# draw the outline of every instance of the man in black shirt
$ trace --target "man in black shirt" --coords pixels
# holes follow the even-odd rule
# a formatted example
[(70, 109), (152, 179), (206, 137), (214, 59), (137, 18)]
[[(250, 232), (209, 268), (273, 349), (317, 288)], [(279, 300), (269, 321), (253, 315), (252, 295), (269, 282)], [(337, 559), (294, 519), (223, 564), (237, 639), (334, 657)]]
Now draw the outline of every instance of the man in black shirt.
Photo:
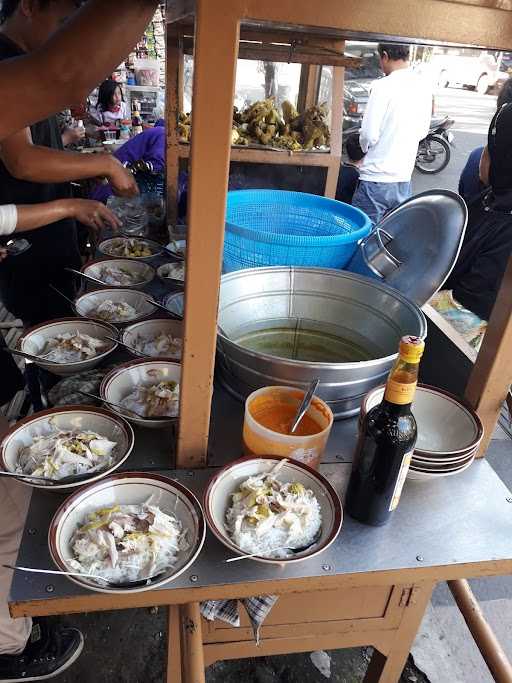
[[(117, 192), (128, 196), (138, 192), (133, 178), (113, 156), (105, 154), (87, 155), (64, 151), (58, 125), (54, 116), (18, 132), (3, 141), (0, 150), (0, 204), (32, 204), (70, 197), (72, 189), (68, 181), (97, 177), (107, 177)], [(9, 311), (28, 325), (72, 314), (68, 304), (50, 288), (50, 283), (71, 298), (75, 294), (73, 276), (66, 271), (66, 267), (79, 268), (80, 262), (74, 220), (66, 219), (32, 233), (24, 234), (33, 247), (14, 259), (6, 259), (0, 266), (0, 297)], [(17, 0), (4, 0), (2, 7), (2, 26), (0, 30), (0, 60), (16, 57), (38, 49), (67, 19), (79, 3), (74, 0), (35, 0), (28, 2)]]
[(508, 103), (497, 111), (491, 122), (488, 137), (488, 145), (483, 155), (484, 181), (492, 186), (489, 190), (470, 204), (467, 228), (460, 254), (452, 273), (443, 288), (453, 290), (453, 296), (458, 302), (484, 320), (488, 320), (495, 302), (508, 261), (512, 252), (512, 104)]
[(345, 147), (348, 158), (348, 162), (342, 164), (340, 169), (335, 198), (336, 200), (351, 204), (356, 189), (359, 181), (360, 172), (359, 168), (365, 155), (360, 146), (358, 133), (352, 133), (347, 136)]

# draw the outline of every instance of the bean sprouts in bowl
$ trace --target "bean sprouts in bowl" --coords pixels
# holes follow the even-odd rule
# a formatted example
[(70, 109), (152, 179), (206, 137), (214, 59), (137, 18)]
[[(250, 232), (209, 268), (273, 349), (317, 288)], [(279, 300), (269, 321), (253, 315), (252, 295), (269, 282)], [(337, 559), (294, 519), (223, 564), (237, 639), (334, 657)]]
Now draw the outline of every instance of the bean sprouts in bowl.
[[(321, 474), (300, 462), (274, 456), (245, 457), (224, 467), (211, 478), (204, 495), (204, 506), (207, 523), (214, 535), (235, 555), (248, 555), (254, 552), (261, 552), (249, 559), (270, 564), (287, 564), (306, 560), (317, 556), (329, 547), (337, 537), (342, 525), (342, 506), (338, 495), (333, 487)], [(254, 490), (248, 492), (255, 498), (246, 506), (255, 516), (271, 523), (260, 535), (260, 541), (267, 537), (269, 541), (266, 552), (261, 551), (262, 544), (258, 542), (253, 549), (247, 541), (243, 548), (234, 541), (241, 537), (236, 535), (235, 526), (240, 520), (237, 516), (236, 502), (250, 489), (245, 489), (249, 480), (249, 488), (269, 474), (284, 491), (301, 492), (310, 506), (303, 517), (293, 514), (287, 519), (288, 512), (277, 507), (270, 512), (259, 508), (267, 507)], [(313, 520), (321, 524), (312, 524), (309, 538), (297, 536), (293, 539), (283, 541), (283, 533), (272, 526), (269, 516), (282, 520), (287, 524), (303, 524), (310, 514)]]
[[(205, 537), (205, 525), (203, 513), (199, 502), (192, 492), (178, 482), (161, 475), (138, 472), (128, 472), (114, 475), (80, 490), (65, 500), (55, 514), (50, 524), (48, 539), (49, 548), (52, 559), (59, 570), (76, 572), (78, 559), (83, 551), (83, 534), (93, 532), (89, 539), (94, 549), (94, 532), (99, 529), (105, 536), (108, 546), (84, 565), (85, 573), (109, 577), (113, 567), (118, 569), (117, 579), (111, 583), (126, 583), (121, 586), (112, 585), (99, 579), (79, 576), (68, 576), (71, 581), (90, 590), (106, 593), (135, 593), (154, 589), (175, 579), (190, 567), (201, 551)], [(172, 519), (180, 537), (175, 553), (165, 555), (163, 563), (159, 559), (159, 552), (167, 541), (164, 534), (156, 528), (157, 516)], [(111, 521), (114, 516), (124, 513), (128, 516), (142, 510), (150, 510), (148, 522), (140, 530), (130, 530), (130, 519)], [(152, 553), (139, 552), (141, 539), (151, 536)], [(131, 551), (134, 555), (128, 566), (127, 556)], [(126, 581), (122, 576), (127, 570)], [(154, 577), (145, 582), (148, 576)]]
[[(131, 426), (122, 418), (103, 408), (83, 405), (74, 405), (54, 408), (38, 412), (17, 422), (4, 436), (0, 445), (0, 463), (3, 470), (53, 478), (55, 483), (49, 483), (20, 479), (21, 483), (38, 488), (61, 493), (105, 477), (120, 467), (129, 457), (134, 445), (134, 435)], [(73, 483), (59, 484), (58, 478), (90, 472), (90, 477)], [(90, 450), (79, 446), (80, 437), (85, 433), (86, 441), (94, 434), (95, 439)]]

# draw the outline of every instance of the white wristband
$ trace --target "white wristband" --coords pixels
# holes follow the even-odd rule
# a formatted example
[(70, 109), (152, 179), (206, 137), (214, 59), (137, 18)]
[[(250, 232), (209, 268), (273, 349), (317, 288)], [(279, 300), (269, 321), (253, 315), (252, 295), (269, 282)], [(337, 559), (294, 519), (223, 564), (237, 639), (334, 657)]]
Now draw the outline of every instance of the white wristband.
[(12, 234), (15, 230), (17, 225), (18, 215), (17, 208), (15, 204), (9, 204), (0, 206), (0, 235), (8, 235)]

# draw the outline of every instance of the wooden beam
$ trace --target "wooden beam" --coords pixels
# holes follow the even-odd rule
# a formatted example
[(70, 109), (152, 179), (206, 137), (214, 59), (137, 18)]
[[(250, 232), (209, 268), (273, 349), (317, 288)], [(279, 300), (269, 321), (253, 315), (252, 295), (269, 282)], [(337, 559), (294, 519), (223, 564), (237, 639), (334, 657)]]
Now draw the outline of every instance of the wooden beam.
[(180, 393), (180, 421), (177, 454), (177, 466), (181, 468), (200, 467), (207, 465), (207, 451), (217, 332), (217, 311), (223, 249), (225, 210), (228, 181), (233, 101), (237, 60), (239, 23), (232, 14), (217, 11), (216, 5), (208, 0), (197, 0), (195, 58), (192, 108), (194, 119), (190, 158), (190, 175), (185, 295), (184, 339)]
[(512, 381), (512, 298), (510, 294), (512, 290), (512, 257), (509, 262), (490, 318), (485, 336), (467, 385), (465, 395), (478, 413), (483, 424), (485, 432), (479, 452), (477, 457), (483, 457), (491, 439), (499, 417), (502, 405), (505, 400)]
[(466, 579), (459, 579), (446, 582), (478, 648), (496, 683), (512, 683), (512, 665), (506, 654), (485, 617)]
[(177, 200), (179, 165), (179, 143), (177, 133), (178, 116), (182, 106), (183, 80), (183, 55), (179, 38), (168, 30), (166, 44), (166, 114), (167, 148), (166, 183), (166, 203), (168, 224), (175, 226), (177, 219)]

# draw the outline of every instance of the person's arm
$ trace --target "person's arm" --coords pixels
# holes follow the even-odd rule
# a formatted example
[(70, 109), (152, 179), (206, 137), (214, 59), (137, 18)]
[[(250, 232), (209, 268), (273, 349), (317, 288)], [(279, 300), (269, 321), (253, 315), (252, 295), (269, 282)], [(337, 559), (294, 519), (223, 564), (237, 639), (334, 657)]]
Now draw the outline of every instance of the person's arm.
[(58, 183), (100, 177), (105, 177), (110, 181), (115, 193), (124, 196), (131, 196), (138, 193), (137, 185), (133, 176), (116, 158), (107, 153), (95, 154), (83, 154), (76, 152), (56, 150), (33, 144), (30, 129), (26, 127), (3, 141), (0, 147), (0, 157), (10, 174), (17, 179), (37, 183)]
[(480, 180), (486, 187), (489, 186), (490, 161), (490, 157), (487, 145), (485, 146), (482, 152), (479, 165), (479, 176)]
[(382, 122), (388, 106), (388, 98), (385, 88), (380, 87), (382, 83), (378, 82), (373, 86), (362, 121), (359, 140), (362, 151), (366, 153), (368, 149), (376, 145), (380, 138), (382, 127)]
[(74, 218), (88, 227), (95, 229), (106, 227), (117, 229), (122, 225), (119, 220), (112, 211), (99, 202), (79, 199), (63, 199), (34, 205), (12, 205), (0, 206), (0, 234), (5, 235), (37, 229), (67, 218)]
[[(15, 102), (16, 106), (3, 106), (0, 118), (0, 140), (23, 127), (44, 119), (74, 102), (83, 101), (98, 82), (102, 81), (105, 75), (113, 70), (130, 51), (137, 42), (151, 19), (158, 4), (157, 0), (131, 0), (122, 3), (121, 10), (118, 3), (109, 3), (102, 0), (90, 0), (42, 48), (29, 55), (4, 61), (0, 65), (0, 90), (3, 102)], [(20, 88), (24, 94), (20, 98)]]

